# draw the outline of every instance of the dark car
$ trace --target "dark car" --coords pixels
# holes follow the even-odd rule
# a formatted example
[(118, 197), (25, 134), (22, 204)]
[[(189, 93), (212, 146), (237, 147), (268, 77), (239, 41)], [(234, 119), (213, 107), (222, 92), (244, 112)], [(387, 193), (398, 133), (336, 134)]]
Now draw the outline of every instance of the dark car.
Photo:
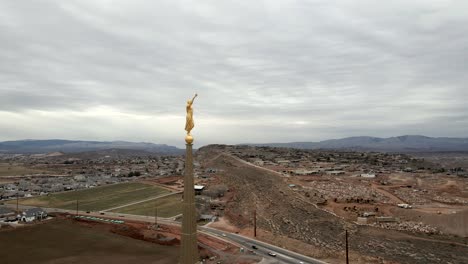
[(259, 248), (255, 245), (252, 245), (253, 250), (254, 249), (258, 249)]

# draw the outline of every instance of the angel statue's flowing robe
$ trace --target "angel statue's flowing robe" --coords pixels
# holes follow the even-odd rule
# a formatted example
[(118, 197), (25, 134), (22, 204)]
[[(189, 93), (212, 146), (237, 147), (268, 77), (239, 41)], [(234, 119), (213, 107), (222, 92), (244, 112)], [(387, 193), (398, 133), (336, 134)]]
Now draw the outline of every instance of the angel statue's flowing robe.
[(190, 134), (190, 131), (194, 128), (193, 113), (192, 102), (188, 103), (186, 107), (187, 114), (186, 118), (186, 122), (185, 129), (187, 132), (187, 134)]

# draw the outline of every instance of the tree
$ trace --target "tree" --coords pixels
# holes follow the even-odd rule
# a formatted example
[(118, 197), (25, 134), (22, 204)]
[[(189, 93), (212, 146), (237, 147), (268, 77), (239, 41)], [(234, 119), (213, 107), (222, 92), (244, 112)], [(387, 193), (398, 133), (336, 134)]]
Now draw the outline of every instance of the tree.
[(223, 197), (228, 188), (226, 185), (222, 184), (218, 185), (214, 185), (210, 187), (206, 190), (205, 189), (204, 194), (211, 197), (212, 198), (216, 198)]

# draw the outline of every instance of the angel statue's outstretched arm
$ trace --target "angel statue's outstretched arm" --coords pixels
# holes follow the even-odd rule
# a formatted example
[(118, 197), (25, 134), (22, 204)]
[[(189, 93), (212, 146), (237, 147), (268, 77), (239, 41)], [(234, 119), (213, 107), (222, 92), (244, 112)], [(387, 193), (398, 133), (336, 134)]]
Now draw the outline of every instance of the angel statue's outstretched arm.
[(196, 93), (191, 101), (191, 103), (192, 105), (195, 99), (198, 95)]

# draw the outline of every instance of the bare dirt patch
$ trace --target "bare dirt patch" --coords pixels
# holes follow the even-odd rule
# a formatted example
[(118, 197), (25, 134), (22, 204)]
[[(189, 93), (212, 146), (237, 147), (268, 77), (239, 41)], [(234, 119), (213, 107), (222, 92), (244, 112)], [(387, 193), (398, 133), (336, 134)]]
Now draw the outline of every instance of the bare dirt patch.
[(121, 236), (98, 228), (92, 228), (92, 226), (80, 225), (68, 220), (55, 220), (45, 224), (30, 226), (23, 228), (5, 231), (0, 233), (0, 247), (2, 250), (2, 263), (83, 263), (83, 259), (88, 263), (143, 263), (172, 264), (177, 262), (178, 256), (178, 248), (158, 245), (137, 240), (125, 236)]

